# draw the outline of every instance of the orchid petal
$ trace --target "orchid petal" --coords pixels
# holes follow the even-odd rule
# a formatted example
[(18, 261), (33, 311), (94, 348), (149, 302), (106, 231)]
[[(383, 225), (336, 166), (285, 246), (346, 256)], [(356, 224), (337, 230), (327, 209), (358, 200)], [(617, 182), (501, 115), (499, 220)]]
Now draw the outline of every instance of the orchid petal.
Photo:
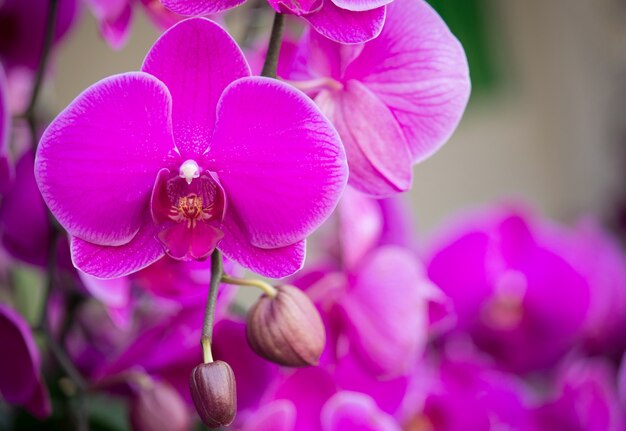
[(0, 304), (0, 340), (3, 346), (4, 354), (0, 355), (0, 393), (7, 402), (14, 404), (23, 405), (36, 416), (44, 418), (50, 414), (50, 403), (47, 393), (40, 380), (40, 356), (31, 331), (27, 323), (22, 316), (7, 306)]
[(365, 394), (347, 391), (340, 391), (330, 398), (326, 403), (321, 411), (322, 429), (325, 431), (401, 431), (399, 424), (389, 415), (380, 410), (372, 398)]
[(249, 68), (242, 52), (234, 40), (220, 26), (205, 18), (193, 18), (181, 22), (173, 26), (160, 37), (149, 52), (142, 66), (142, 70), (160, 79), (168, 87), (173, 99), (172, 113), (173, 131), (176, 145), (184, 160), (198, 158), (209, 146), (215, 123), (217, 103), (225, 88), (234, 80), (250, 75)]
[(243, 431), (295, 431), (296, 411), (294, 404), (288, 400), (277, 400), (265, 405), (254, 413), (254, 419), (246, 421)]
[(173, 146), (169, 120), (171, 101), (167, 88), (152, 76), (139, 72), (118, 75), (102, 80), (86, 90), (57, 117), (44, 133), (37, 151), (35, 166), (36, 179), (43, 197), (51, 211), (70, 235), (95, 244), (113, 246), (128, 243), (141, 227), (157, 172)]
[(353, 11), (366, 11), (378, 8), (386, 5), (392, 2), (394, 0), (331, 0), (335, 5), (342, 9)]
[(350, 339), (364, 363), (374, 373), (387, 377), (394, 377), (409, 370), (415, 364), (427, 341), (427, 333), (428, 321), (424, 291), (421, 285), (425, 276), (419, 263), (412, 253), (398, 247), (386, 246), (378, 249), (362, 263), (362, 267), (348, 293), (338, 304), (344, 313)]
[(358, 12), (348, 10), (340, 8), (331, 1), (326, 0), (322, 8), (317, 12), (311, 14), (304, 17), (318, 33), (336, 42), (349, 44), (366, 42), (375, 38), (380, 34), (385, 22), (385, 6), (379, 7), (375, 9)]
[(245, 0), (161, 0), (161, 1), (165, 7), (174, 12), (181, 15), (190, 16), (205, 15), (218, 13), (235, 7), (245, 2)]
[(285, 247), (304, 239), (318, 227), (333, 211), (344, 188), (347, 174), (345, 155), (336, 131), (311, 100), (295, 89), (274, 79), (255, 77), (238, 80), (225, 90), (218, 107), (218, 117), (213, 144), (209, 156), (216, 166), (212, 170), (216, 172), (227, 195), (229, 206), (226, 218), (232, 218), (232, 212), (237, 215), (246, 238), (256, 247), (267, 248)]
[(317, 96), (316, 101), (322, 110), (337, 128), (346, 150), (350, 171), (350, 184), (361, 191), (376, 197), (383, 197), (407, 190), (411, 187), (412, 177), (412, 162), (407, 142), (401, 129), (392, 113), (374, 94), (358, 81), (349, 80), (343, 91), (335, 92), (323, 91)]
[(425, 1), (397, 0), (389, 5), (385, 26), (380, 36), (366, 45), (361, 54), (346, 70), (346, 79), (357, 79), (366, 85), (391, 110), (405, 133), (414, 161), (421, 161), (437, 150), (451, 135), (461, 118), (470, 94), (470, 83), (467, 61), (462, 47), (438, 14)]
[(98, 278), (107, 279), (123, 277), (146, 267), (153, 263), (165, 255), (162, 245), (156, 238), (157, 228), (148, 222), (128, 244), (120, 246), (101, 246), (84, 241), (77, 237), (71, 237), (70, 246), (74, 265), (80, 270), (90, 275)]
[(256, 273), (272, 278), (280, 278), (285, 277), (294, 273), (301, 269), (304, 263), (305, 253), (305, 240), (296, 243), (285, 247), (270, 249), (259, 248), (252, 245), (247, 239), (239, 224), (227, 218), (222, 226), (224, 237), (218, 246), (225, 256)]

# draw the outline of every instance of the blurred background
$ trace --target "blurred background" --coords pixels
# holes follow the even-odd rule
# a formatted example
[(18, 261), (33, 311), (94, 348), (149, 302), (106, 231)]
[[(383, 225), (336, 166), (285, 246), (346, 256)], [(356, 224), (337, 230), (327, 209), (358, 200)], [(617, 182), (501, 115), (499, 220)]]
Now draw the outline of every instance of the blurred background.
[[(458, 210), (512, 197), (527, 200), (541, 213), (563, 221), (583, 213), (592, 213), (609, 222), (617, 222), (620, 217), (621, 200), (626, 197), (623, 185), (626, 180), (626, 125), (624, 118), (626, 97), (626, 2), (619, 0), (554, 0), (547, 2), (536, 0), (430, 0), (432, 4), (445, 19), (465, 47), (470, 64), (473, 86), (472, 99), (460, 126), (448, 144), (427, 161), (415, 167), (414, 187), (410, 194), (421, 228), (427, 231)], [(116, 52), (111, 50), (99, 36), (94, 17), (84, 9), (73, 35), (60, 47), (57, 59), (53, 101), (55, 113), (61, 110), (85, 88), (97, 80), (114, 73), (138, 69), (143, 57), (159, 34), (144, 13), (134, 13), (132, 34), (126, 47)], [(253, 7), (249, 1), (243, 8)]]

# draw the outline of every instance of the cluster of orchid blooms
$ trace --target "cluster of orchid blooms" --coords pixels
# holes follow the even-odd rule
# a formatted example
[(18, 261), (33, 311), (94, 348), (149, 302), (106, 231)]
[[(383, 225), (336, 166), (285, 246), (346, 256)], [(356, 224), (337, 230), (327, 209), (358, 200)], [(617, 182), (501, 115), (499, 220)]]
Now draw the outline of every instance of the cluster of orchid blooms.
[[(126, 400), (132, 430), (189, 431), (200, 418), (207, 427), (251, 431), (371, 431), (552, 430), (617, 431), (626, 430), (626, 365), (617, 373), (626, 344), (626, 266), (620, 246), (591, 219), (571, 228), (545, 221), (521, 205), (502, 205), (459, 217), (427, 244), (417, 240), (413, 218), (398, 194), (411, 188), (413, 166), (435, 152), (453, 134), (468, 101), (470, 84), (465, 52), (442, 20), (424, 0), (268, 0), (276, 15), (268, 44), (244, 52), (223, 26), (222, 14), (242, 4), (236, 0), (83, 0), (98, 21), (103, 38), (115, 49), (125, 45), (133, 9), (142, 7), (163, 32), (147, 54), (140, 70), (107, 77), (89, 87), (51, 122), (44, 121), (36, 102), (45, 79), (51, 76), (49, 56), (70, 28), (79, 8), (76, 0), (6, 0), (0, 3), (0, 227), (4, 284), (0, 309), (0, 395), (16, 410), (0, 409), (18, 422), (21, 410), (49, 425), (89, 429), (88, 400), (99, 392)], [(10, 286), (14, 269), (25, 264), (46, 276), (47, 284), (41, 319), (31, 323), (17, 311)], [(258, 286), (264, 293), (248, 311), (235, 301), (235, 286)], [(284, 21), (294, 15), (301, 37), (282, 36)], [(52, 408), (50, 392), (59, 393), (66, 408)], [(246, 270), (268, 278), (245, 277)], [(304, 265), (308, 237), (310, 256)]]

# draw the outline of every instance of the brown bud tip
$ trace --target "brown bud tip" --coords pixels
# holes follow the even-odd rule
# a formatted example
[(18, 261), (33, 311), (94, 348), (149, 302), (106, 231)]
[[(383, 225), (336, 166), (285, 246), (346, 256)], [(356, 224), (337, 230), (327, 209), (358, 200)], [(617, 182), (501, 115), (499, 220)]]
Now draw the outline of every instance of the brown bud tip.
[(324, 326), (320, 316), (314, 305), (304, 292), (295, 287), (286, 285), (277, 287), (277, 294), (273, 298), (264, 294), (249, 311), (247, 317), (247, 338), (252, 349), (261, 356), (278, 364), (295, 367), (300, 367), (310, 365), (317, 365), (324, 348), (326, 339)]
[(216, 428), (229, 425), (233, 422), (236, 412), (236, 388), (235, 377), (231, 367), (226, 363), (220, 360), (211, 363), (201, 364), (195, 367), (192, 372), (190, 378), (190, 388), (193, 401), (197, 411), (204, 424), (210, 428)]
[(169, 385), (164, 383), (150, 381), (148, 385), (142, 387), (137, 395), (132, 401), (130, 407), (130, 421), (133, 430), (140, 431), (158, 431), (162, 430), (181, 431), (187, 431), (191, 426), (187, 408), (184, 401), (175, 389)]

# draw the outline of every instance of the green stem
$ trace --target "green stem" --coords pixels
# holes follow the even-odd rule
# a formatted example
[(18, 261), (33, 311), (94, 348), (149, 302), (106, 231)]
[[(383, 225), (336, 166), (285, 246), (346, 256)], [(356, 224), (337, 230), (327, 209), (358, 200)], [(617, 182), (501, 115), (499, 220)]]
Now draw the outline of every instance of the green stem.
[(284, 15), (279, 13), (275, 13), (273, 24), (272, 26), (270, 39), (266, 56), (261, 75), (266, 77), (277, 78), (277, 67), (281, 44), (284, 26)]
[(33, 146), (36, 146), (36, 134), (35, 111), (45, 75), (54, 38), (55, 28), (58, 12), (59, 4), (59, 0), (49, 0), (49, 9), (47, 17), (44, 39), (41, 54), (35, 76), (33, 88), (28, 106), (22, 116), (27, 120), (33, 141)]
[(213, 327), (215, 314), (215, 309), (219, 285), (223, 275), (223, 263), (221, 254), (218, 249), (215, 249), (211, 256), (211, 273), (209, 289), (206, 305), (203, 325), (201, 343), (203, 351), (203, 357), (204, 363), (208, 363), (213, 362), (211, 347)]

